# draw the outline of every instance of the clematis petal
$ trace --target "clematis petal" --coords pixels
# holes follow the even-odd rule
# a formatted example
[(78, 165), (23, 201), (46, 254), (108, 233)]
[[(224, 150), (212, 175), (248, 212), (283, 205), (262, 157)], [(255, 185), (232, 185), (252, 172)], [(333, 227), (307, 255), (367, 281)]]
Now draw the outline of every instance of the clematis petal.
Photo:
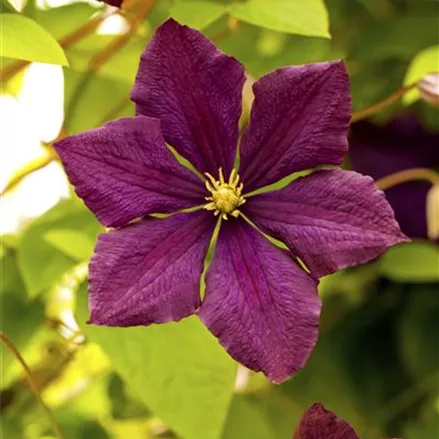
[(219, 166), (228, 174), (233, 166), (238, 138), (238, 123), (241, 112), (241, 95), (245, 79), (243, 66), (233, 58), (222, 53), (205, 37), (199, 32), (170, 19), (159, 27), (147, 49), (142, 55), (136, 80), (132, 93), (132, 99), (136, 104), (136, 113), (161, 119), (165, 140), (190, 161), (201, 172), (209, 172), (216, 176)]
[(293, 439), (359, 439), (359, 437), (351, 426), (346, 422), (340, 419), (332, 412), (328, 410), (320, 403), (314, 403), (305, 413), (301, 419), (294, 435)]
[(347, 152), (347, 132), (351, 114), (351, 102), (349, 92), (349, 81), (344, 64), (340, 61), (311, 64), (302, 66), (281, 68), (261, 78), (253, 87), (255, 97), (249, 126), (244, 134), (240, 150), (241, 158), (241, 168), (240, 173), (247, 192), (270, 184), (292, 173), (325, 164), (341, 164), (343, 157)]
[(61, 158), (70, 181), (75, 186), (76, 192), (104, 225), (114, 227), (123, 225), (135, 218), (151, 213), (167, 213), (204, 203), (204, 189), (201, 180), (190, 171), (180, 165), (165, 145), (160, 129), (160, 122), (154, 118), (140, 117), (121, 119), (107, 123), (103, 127), (69, 137), (57, 142), (54, 146)]
[(124, 0), (98, 0), (105, 3), (106, 3), (111, 6), (117, 7), (121, 7)]
[(316, 343), (321, 303), (317, 291), (317, 281), (300, 268), (290, 253), (280, 249), (270, 242), (258, 231), (240, 219), (222, 223), (213, 260), (206, 277), (206, 295), (199, 311), (200, 318), (226, 349), (235, 359), (251, 369), (264, 372), (272, 382), (281, 382), (302, 368)]
[(372, 179), (354, 172), (333, 169), (317, 171), (307, 176), (294, 181), (281, 190), (250, 197), (244, 211), (263, 231), (282, 241), (299, 257), (303, 260), (315, 277), (321, 277), (343, 268), (363, 263), (377, 257), (390, 246), (406, 240), (394, 218), (393, 212), (382, 192), (376, 189)]
[(124, 326), (145, 325), (179, 320), (194, 313), (200, 303), (200, 279), (205, 256), (215, 224), (214, 216), (204, 211), (169, 216), (164, 219), (149, 218), (115, 231), (100, 235), (90, 266), (89, 281), (89, 303), (91, 315), (90, 323), (111, 326)]

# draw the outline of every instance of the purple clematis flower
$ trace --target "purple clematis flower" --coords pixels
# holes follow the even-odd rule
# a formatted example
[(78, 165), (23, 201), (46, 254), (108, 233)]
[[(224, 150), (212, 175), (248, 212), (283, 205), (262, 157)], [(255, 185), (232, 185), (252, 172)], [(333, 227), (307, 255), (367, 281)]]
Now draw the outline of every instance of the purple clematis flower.
[(120, 8), (121, 7), (124, 0), (98, 0), (105, 3), (111, 6), (118, 7)]
[[(414, 114), (400, 114), (385, 126), (378, 126), (368, 122), (359, 122), (353, 125), (350, 134), (350, 146), (349, 153), (354, 170), (371, 176), (376, 179), (404, 170), (414, 168), (439, 168), (439, 133), (428, 132), (420, 123)], [(412, 238), (427, 238), (426, 204), (427, 194), (432, 185), (425, 181), (413, 181), (398, 185), (386, 190), (386, 196), (393, 209), (403, 232)]]
[[(158, 30), (142, 57), (132, 95), (138, 116), (111, 122), (100, 128), (64, 139), (55, 145), (68, 175), (78, 194), (103, 224), (116, 229), (100, 236), (90, 265), (89, 286), (90, 323), (113, 326), (145, 325), (175, 321), (196, 313), (236, 360), (256, 371), (263, 371), (273, 382), (281, 382), (301, 368), (310, 354), (317, 339), (321, 303), (317, 291), (318, 277), (375, 258), (389, 246), (404, 240), (389, 205), (369, 177), (336, 169), (319, 170), (277, 191), (253, 196), (249, 193), (294, 173), (321, 165), (339, 165), (347, 151), (347, 129), (351, 114), (348, 78), (342, 61), (283, 68), (261, 78), (254, 86), (255, 98), (250, 123), (241, 141), (239, 174), (234, 165), (238, 142), (244, 70), (239, 62), (221, 52), (200, 33), (169, 19)], [(207, 272), (205, 298), (200, 299), (200, 279), (206, 254), (219, 215), (222, 220), (213, 260)], [(248, 217), (263, 231), (283, 241), (291, 251), (278, 248), (244, 219)], [(165, 142), (192, 163), (201, 175), (196, 174), (179, 164)], [(172, 213), (197, 205), (200, 210), (173, 214), (161, 220), (147, 215), (154, 213)], [(302, 258), (310, 272), (304, 271), (296, 258)]]
[(314, 403), (305, 413), (300, 421), (295, 433), (292, 439), (359, 439), (359, 437), (351, 426), (346, 422), (338, 418), (333, 412), (329, 411), (320, 403)]

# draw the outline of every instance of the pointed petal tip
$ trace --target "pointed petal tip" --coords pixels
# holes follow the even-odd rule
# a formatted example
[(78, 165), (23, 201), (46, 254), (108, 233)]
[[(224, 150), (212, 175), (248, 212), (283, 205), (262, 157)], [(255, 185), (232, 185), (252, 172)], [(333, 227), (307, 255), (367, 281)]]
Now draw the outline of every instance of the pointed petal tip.
[(263, 372), (272, 383), (281, 383), (300, 370), (308, 359), (317, 341), (321, 303), (317, 290), (317, 281), (301, 268), (288, 252), (276, 247), (255, 229), (243, 221), (234, 220), (221, 227), (213, 260), (206, 276), (206, 294), (198, 314), (203, 322), (233, 358), (255, 372)]

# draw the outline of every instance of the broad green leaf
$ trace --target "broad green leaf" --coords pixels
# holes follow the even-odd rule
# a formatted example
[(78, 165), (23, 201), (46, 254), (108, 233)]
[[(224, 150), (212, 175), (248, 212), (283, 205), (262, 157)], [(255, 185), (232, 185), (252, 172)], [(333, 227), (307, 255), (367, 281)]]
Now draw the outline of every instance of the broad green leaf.
[[(430, 73), (439, 72), (439, 44), (428, 48), (420, 52), (411, 62), (406, 74), (404, 83), (406, 85), (412, 84), (422, 79), (426, 74)], [(407, 105), (409, 105), (420, 98), (420, 94), (417, 89), (413, 89), (404, 96), (403, 102)]]
[(2, 31), (1, 56), (5, 57), (25, 60), (33, 62), (38, 62), (65, 65), (69, 65), (62, 48), (54, 38), (47, 31), (34, 21), (27, 17), (16, 14), (5, 13), (0, 16)]
[(53, 229), (62, 229), (79, 230), (88, 236), (90, 240), (94, 240), (101, 227), (90, 212), (77, 200), (64, 200), (42, 216), (29, 225), (22, 235), (18, 247), (18, 262), (26, 287), (29, 296), (33, 297), (52, 285), (62, 274), (75, 265), (77, 261), (47, 242), (44, 235)]
[(133, 85), (119, 80), (107, 78), (100, 75), (84, 76), (87, 75), (70, 69), (65, 72), (66, 84), (65, 94), (66, 110), (66, 119), (65, 123), (68, 134), (79, 132), (99, 126), (109, 119), (134, 116), (134, 110), (133, 105), (129, 98), (130, 89)]
[[(44, 305), (40, 300), (28, 301), (24, 293), (24, 286), (17, 265), (17, 260), (15, 251), (8, 251), (1, 261), (1, 266), (0, 270), (1, 276), (0, 300), (1, 306), (0, 330), (6, 334), (12, 341), (17, 348), (21, 350), (26, 346), (37, 329), (43, 323), (44, 317)], [(13, 355), (2, 344), (1, 349), (1, 363), (3, 378), (7, 375), (9, 365), (15, 361)]]
[(248, 397), (241, 395), (236, 395), (232, 402), (223, 435), (221, 439), (275, 439), (278, 437), (272, 425), (259, 406), (257, 402)]
[(34, 8), (27, 14), (57, 39), (64, 37), (78, 28), (79, 25), (88, 21), (96, 12), (96, 8), (86, 3), (74, 3), (58, 7), (45, 9), (38, 8)]
[(401, 244), (391, 248), (380, 258), (380, 270), (381, 274), (390, 279), (399, 282), (430, 282), (439, 281), (439, 250), (438, 246), (427, 241), (413, 241), (415, 242)]
[(191, 317), (180, 322), (146, 327), (116, 328), (88, 326), (86, 331), (91, 340), (100, 344), (110, 358), (115, 369), (146, 405), (183, 439), (220, 439), (232, 397), (235, 378), (235, 364), (213, 337), (197, 318)]
[(226, 13), (226, 6), (211, 0), (177, 0), (173, 7), (171, 8), (170, 13), (171, 16), (181, 23), (197, 29), (202, 29), (210, 25)]
[(89, 259), (93, 252), (94, 242), (90, 237), (77, 230), (65, 229), (52, 229), (44, 234), (44, 240), (68, 256), (78, 261)]
[(422, 286), (416, 285), (411, 286), (406, 299), (407, 303), (398, 323), (399, 328), (398, 335), (398, 341), (405, 366), (411, 373), (414, 379), (424, 376), (428, 376), (437, 371), (439, 363), (439, 345), (437, 341), (437, 336), (439, 332), (439, 305), (437, 285), (429, 285), (427, 284)]
[(230, 4), (230, 13), (237, 18), (257, 26), (265, 27), (277, 31), (303, 35), (330, 38), (328, 13), (322, 0), (273, 0), (269, 1), (265, 0), (247, 0), (240, 2), (234, 2)]

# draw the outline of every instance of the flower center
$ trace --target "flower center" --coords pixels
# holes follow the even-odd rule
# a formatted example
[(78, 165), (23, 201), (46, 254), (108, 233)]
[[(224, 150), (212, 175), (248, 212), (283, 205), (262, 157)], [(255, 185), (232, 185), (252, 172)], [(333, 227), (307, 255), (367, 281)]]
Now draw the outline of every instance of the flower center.
[(207, 189), (212, 195), (205, 199), (210, 202), (204, 206), (205, 209), (214, 211), (215, 216), (221, 214), (222, 219), (227, 219), (227, 215), (229, 214), (235, 218), (239, 216), (239, 207), (246, 202), (242, 195), (243, 183), (239, 184), (240, 178), (235, 169), (232, 170), (228, 181), (226, 184), (221, 167), (219, 170), (219, 180), (215, 180), (209, 173), (205, 173), (208, 179), (205, 184)]

